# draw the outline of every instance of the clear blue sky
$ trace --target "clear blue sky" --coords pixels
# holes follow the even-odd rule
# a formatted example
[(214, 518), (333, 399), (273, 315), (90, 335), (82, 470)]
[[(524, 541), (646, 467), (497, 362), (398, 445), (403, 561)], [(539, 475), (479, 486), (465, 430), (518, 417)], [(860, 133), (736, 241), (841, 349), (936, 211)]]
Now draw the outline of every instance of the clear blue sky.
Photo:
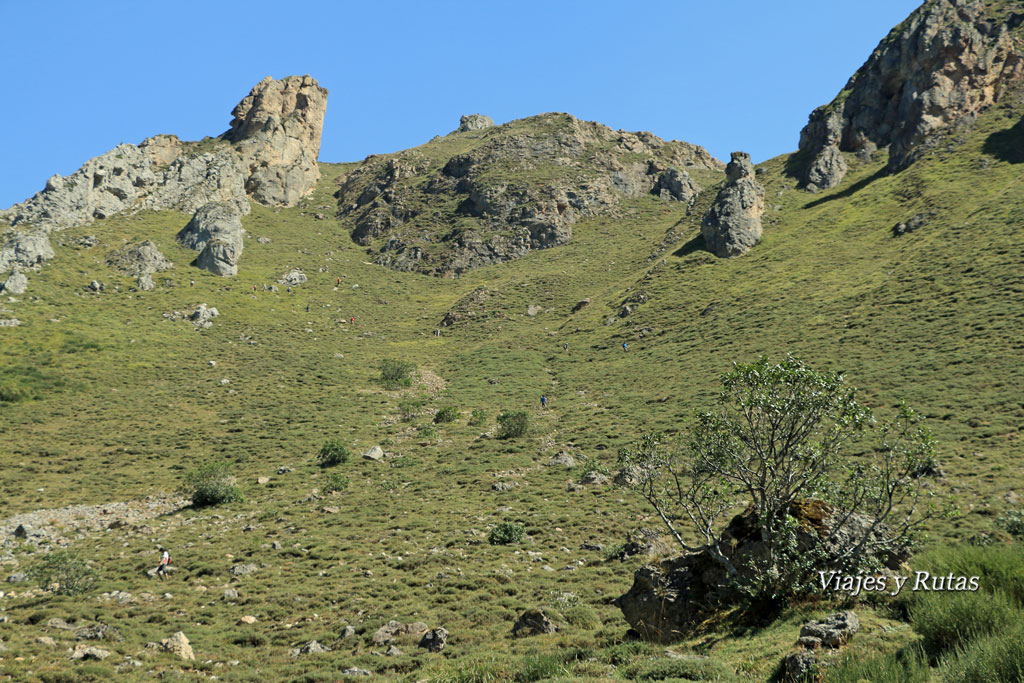
[(642, 130), (703, 145), (720, 159), (741, 148), (758, 161), (793, 150), (811, 109), (830, 100), (888, 32), (919, 4), (918, 0), (861, 0), (855, 4), (807, 0), (656, 0), (629, 2), (534, 0), (503, 3), (396, 0), (390, 3), (326, 1), (173, 2), (31, 1), (0, 0), (0, 71), (5, 96), (0, 101), (0, 207), (6, 207), (39, 191), (52, 173), (70, 174), (88, 159), (124, 142), (136, 143), (155, 133), (174, 133), (187, 140), (220, 134), (227, 128), (232, 107), (265, 75), (311, 74), (330, 90), (320, 160), (338, 162), (412, 147), (457, 128), (460, 114), (480, 112), (502, 122), (548, 111), (564, 111), (620, 129)]

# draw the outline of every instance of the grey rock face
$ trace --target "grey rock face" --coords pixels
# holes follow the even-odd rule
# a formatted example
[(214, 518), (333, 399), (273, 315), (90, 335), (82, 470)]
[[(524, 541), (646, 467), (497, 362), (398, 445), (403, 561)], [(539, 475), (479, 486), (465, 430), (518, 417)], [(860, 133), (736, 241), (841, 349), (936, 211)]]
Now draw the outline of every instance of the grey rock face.
[(293, 206), (313, 189), (320, 176), (317, 160), (320, 148), (323, 120), (326, 109), (328, 91), (318, 85), (316, 80), (307, 75), (274, 80), (269, 76), (256, 85), (234, 109), (230, 128), (222, 137), (234, 143), (245, 170), (245, 189), (257, 202), (267, 205)]
[(145, 273), (137, 278), (136, 285), (139, 290), (144, 291), (152, 291), (156, 286), (150, 273)]
[(686, 171), (675, 168), (670, 168), (659, 175), (651, 192), (659, 196), (663, 199), (680, 201), (691, 205), (702, 189), (697, 183), (692, 180)]
[(24, 274), (18, 270), (13, 270), (0, 287), (0, 292), (10, 295), (18, 295), (22, 294), (26, 291), (28, 284), (28, 279)]
[(810, 621), (802, 627), (799, 635), (798, 644), (809, 648), (814, 648), (823, 646), (837, 648), (847, 643), (860, 628), (859, 619), (853, 611), (845, 611), (833, 614), (821, 621)]
[(877, 149), (889, 147), (888, 171), (894, 172), (906, 168), (941, 139), (942, 134), (971, 119), (1024, 81), (1024, 64), (1015, 45), (1024, 16), (1018, 13), (1001, 13), (983, 3), (961, 0), (935, 0), (922, 4), (908, 19), (890, 32), (832, 102), (813, 111), (800, 139), (800, 156), (804, 159), (799, 174), (807, 189), (823, 189), (837, 184), (847, 169), (843, 151), (869, 157)]
[(12, 234), (0, 250), (0, 272), (4, 272), (13, 267), (18, 266), (29, 268), (39, 265), (54, 257), (54, 252), (46, 233), (40, 230), (36, 230), (29, 232)]
[(417, 647), (426, 649), (431, 652), (440, 652), (445, 648), (449, 634), (447, 630), (443, 628), (439, 628), (428, 631), (424, 634)]
[(113, 253), (107, 259), (109, 265), (125, 275), (138, 277), (167, 270), (173, 267), (173, 263), (166, 259), (159, 250), (156, 244), (148, 239), (136, 245), (131, 245)]
[(701, 230), (708, 249), (717, 256), (725, 258), (742, 255), (759, 242), (762, 234), (761, 217), (764, 211), (764, 188), (755, 180), (753, 168), (748, 154), (741, 152), (733, 152), (731, 161), (726, 170), (727, 181), (718, 194), (711, 208), (702, 221)]
[(195, 266), (221, 276), (232, 276), (237, 274), (237, 268), (243, 248), (243, 230), (241, 222), (241, 216), (236, 206), (228, 202), (212, 202), (198, 209), (191, 220), (176, 236), (177, 241), (188, 248), (201, 250), (194, 263)]
[(461, 116), (458, 132), (465, 132), (486, 129), (495, 125), (493, 119), (488, 116), (477, 114), (471, 114)]

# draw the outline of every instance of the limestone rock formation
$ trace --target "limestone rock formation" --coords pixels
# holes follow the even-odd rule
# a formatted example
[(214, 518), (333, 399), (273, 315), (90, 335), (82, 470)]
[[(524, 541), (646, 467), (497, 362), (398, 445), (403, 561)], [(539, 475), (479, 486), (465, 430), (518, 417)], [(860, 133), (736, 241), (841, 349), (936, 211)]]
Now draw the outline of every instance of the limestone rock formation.
[[(567, 114), (549, 113), (505, 124), (477, 141), (474, 147), (439, 164), (414, 149), (388, 156), (371, 156), (339, 181), (338, 216), (351, 221), (353, 240), (366, 247), (379, 241), (377, 262), (395, 269), (451, 276), (471, 269), (522, 257), (530, 251), (562, 245), (571, 239), (573, 224), (588, 217), (616, 215), (623, 199), (651, 194), (689, 202), (700, 188), (689, 179), (687, 170), (720, 171), (724, 167), (701, 147), (682, 142), (663, 140), (648, 132), (630, 133), (579, 120)], [(429, 234), (438, 229), (434, 207), (439, 202), (458, 205), (453, 218), (440, 235)]]
[(764, 188), (756, 181), (749, 155), (743, 152), (734, 152), (726, 170), (727, 182), (719, 192), (711, 208), (702, 221), (701, 229), (708, 249), (722, 258), (742, 255), (759, 242), (762, 234), (761, 217), (765, 209), (764, 200)]
[(307, 75), (275, 80), (268, 76), (254, 87), (232, 112), (234, 118), (223, 138), (234, 143), (245, 170), (245, 189), (257, 202), (267, 205), (294, 206), (305, 195), (311, 191), (321, 176), (317, 163), (328, 91)]
[(41, 264), (54, 257), (54, 251), (45, 232), (40, 230), (30, 232), (14, 233), (0, 249), (0, 273), (17, 266), (31, 268)]
[(465, 132), (486, 129), (495, 125), (491, 117), (479, 114), (471, 114), (461, 116), (458, 132)]
[(807, 189), (814, 190), (835, 186), (847, 171), (843, 151), (867, 157), (882, 148), (889, 147), (888, 171), (905, 169), (941, 139), (942, 135), (972, 121), (974, 117), (1024, 81), (1024, 52), (1019, 29), (1024, 23), (1024, 13), (1010, 11), (1005, 3), (985, 3), (975, 0), (928, 0), (884, 39), (833, 102), (815, 109), (801, 135), (797, 171)]
[[(669, 640), (688, 633), (708, 615), (718, 601), (735, 598), (729, 593), (727, 572), (707, 551), (670, 558), (657, 563), (645, 565), (635, 572), (633, 585), (628, 592), (615, 600), (630, 625), (646, 638), (654, 640)], [(796, 540), (801, 551), (819, 550), (823, 555), (820, 570), (835, 568), (835, 558), (871, 532), (871, 520), (865, 516), (855, 513), (848, 519), (838, 510), (821, 501), (812, 500), (795, 503), (789, 514), (799, 525)], [(723, 552), (741, 574), (756, 570), (754, 559), (764, 557), (767, 552), (766, 542), (761, 541), (752, 510), (736, 515), (723, 533), (720, 544)], [(874, 558), (877, 564), (892, 570), (898, 569), (906, 557), (880, 553)]]
[(232, 276), (237, 274), (237, 267), (244, 247), (243, 238), (244, 231), (241, 224), (241, 216), (236, 206), (229, 202), (211, 202), (197, 210), (190, 221), (176, 236), (177, 241), (186, 247), (201, 251), (194, 262), (195, 266), (221, 276)]
[(111, 254), (107, 260), (109, 265), (123, 274), (129, 276), (139, 277), (167, 270), (173, 267), (173, 263), (166, 259), (160, 251), (155, 243), (150, 240), (146, 240), (138, 244), (125, 247)]
[(20, 270), (14, 269), (0, 286), (0, 292), (10, 295), (18, 295), (22, 294), (26, 291), (28, 284), (28, 279)]
[(194, 652), (188, 639), (183, 632), (179, 631), (168, 638), (162, 639), (160, 645), (164, 650), (176, 655), (183, 660), (195, 660)]

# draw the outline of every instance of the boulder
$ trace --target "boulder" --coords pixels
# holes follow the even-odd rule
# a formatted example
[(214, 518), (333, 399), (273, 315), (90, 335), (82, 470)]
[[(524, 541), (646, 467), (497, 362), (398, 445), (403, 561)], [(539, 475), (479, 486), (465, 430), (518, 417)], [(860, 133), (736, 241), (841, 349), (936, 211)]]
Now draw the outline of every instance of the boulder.
[(296, 286), (304, 283), (308, 281), (307, 276), (301, 271), (297, 269), (292, 269), (287, 272), (278, 279), (278, 283), (290, 286)]
[(449, 634), (447, 630), (443, 628), (437, 628), (430, 630), (424, 634), (419, 643), (418, 647), (426, 649), (431, 652), (440, 652), (445, 648)]
[(317, 654), (330, 652), (330, 649), (324, 646), (314, 639), (299, 648), (293, 649), (290, 654), (294, 657), (302, 655)]
[(320, 176), (318, 162), (324, 114), (326, 110), (328, 91), (308, 75), (275, 80), (268, 76), (257, 84), (232, 112), (231, 128), (221, 137), (233, 143), (244, 170), (246, 191), (260, 204), (275, 206), (293, 206), (313, 189)]
[(250, 615), (245, 615), (239, 619), (239, 625), (251, 625), (257, 623), (258, 619), (254, 616)]
[(407, 624), (394, 620), (390, 620), (376, 631), (372, 637), (374, 643), (380, 645), (387, 644), (399, 636), (408, 635), (417, 635), (428, 631), (429, 627), (424, 622), (416, 622)]
[(0, 286), (0, 292), (9, 295), (20, 295), (26, 292), (28, 284), (28, 278), (20, 270), (14, 269)]
[(4, 272), (17, 266), (24, 268), (31, 268), (54, 258), (54, 252), (46, 233), (38, 230), (30, 232), (16, 233), (10, 237), (0, 249), (0, 272)]
[(814, 680), (819, 668), (819, 664), (817, 655), (814, 651), (808, 650), (798, 650), (787, 655), (783, 661), (783, 669), (785, 673), (784, 681), (791, 681), (795, 683), (801, 681)]
[[(730, 592), (727, 570), (706, 551), (674, 557), (643, 566), (635, 572), (633, 587), (614, 601), (632, 627), (644, 637), (653, 640), (669, 640), (687, 635), (719, 604), (734, 601), (737, 596)], [(823, 501), (807, 500), (795, 502), (788, 513), (798, 524), (796, 543), (799, 552), (821, 552), (820, 570), (828, 570), (838, 565), (837, 557), (871, 530), (871, 519), (855, 513), (840, 527), (845, 515)], [(748, 510), (735, 516), (719, 538), (722, 551), (739, 572), (741, 578), (751, 578), (751, 572), (758, 572), (758, 561), (767, 555), (767, 545), (761, 538), (753, 511)], [(877, 564), (895, 570), (907, 557), (881, 553), (873, 559)]]
[(460, 124), (457, 132), (466, 132), (486, 129), (495, 125), (493, 119), (488, 116), (477, 114), (471, 114), (469, 115), (463, 115), (460, 119)]
[(150, 273), (145, 273), (137, 278), (136, 283), (137, 288), (142, 291), (148, 291), (153, 290), (156, 286)]
[(342, 676), (370, 676), (373, 674), (369, 670), (361, 669), (357, 667), (348, 667), (342, 671)]
[(680, 201), (690, 205), (695, 201), (702, 188), (690, 178), (689, 174), (685, 171), (673, 167), (664, 171), (658, 177), (650, 193), (660, 196), (662, 199)]
[(588, 298), (585, 298), (580, 300), (575, 304), (571, 310), (572, 313), (575, 313), (590, 305), (592, 299)]
[(726, 170), (727, 180), (702, 222), (701, 229), (708, 250), (720, 257), (726, 258), (742, 255), (759, 242), (762, 234), (761, 216), (765, 210), (764, 199), (765, 190), (754, 178), (754, 172), (749, 155), (743, 152), (733, 152), (731, 161)]
[(363, 453), (363, 458), (377, 462), (382, 462), (385, 458), (385, 454), (383, 450), (380, 446), (374, 446)]
[(609, 481), (608, 476), (599, 472), (593, 470), (588, 472), (581, 478), (580, 483), (584, 485), (606, 485)]
[(846, 611), (833, 614), (821, 621), (811, 621), (802, 626), (799, 634), (798, 645), (811, 649), (823, 646), (833, 648), (844, 646), (860, 628), (859, 619), (853, 611)]
[(70, 657), (73, 660), (94, 660), (101, 661), (111, 655), (110, 651), (80, 643), (76, 645)]
[(229, 572), (235, 576), (246, 576), (259, 570), (259, 566), (254, 563), (242, 563), (234, 565)]
[(512, 633), (513, 637), (520, 637), (558, 632), (558, 628), (541, 609), (532, 608), (525, 611), (520, 615), (513, 626)]
[(104, 623), (97, 622), (90, 624), (84, 625), (74, 629), (75, 638), (79, 640), (106, 640), (120, 642), (124, 640), (124, 638), (117, 629)]
[(116, 270), (127, 276), (138, 277), (164, 271), (172, 268), (173, 264), (163, 256), (154, 242), (147, 240), (138, 244), (127, 246), (109, 255), (107, 259), (108, 264)]
[(188, 639), (183, 632), (179, 631), (168, 638), (161, 640), (160, 646), (164, 650), (173, 654), (184, 660), (195, 660), (194, 652)]
[(562, 452), (557, 455), (550, 458), (547, 464), (550, 466), (556, 466), (568, 469), (575, 467), (576, 461), (570, 453), (566, 452)]
[(202, 328), (207, 329), (213, 325), (212, 320), (219, 315), (218, 309), (214, 307), (207, 307), (206, 303), (202, 303), (190, 314), (189, 318), (197, 329)]
[(195, 266), (221, 276), (232, 276), (237, 274), (237, 267), (243, 248), (243, 230), (241, 222), (241, 215), (236, 206), (228, 202), (212, 202), (199, 208), (188, 223), (176, 236), (177, 241), (187, 247), (201, 252), (194, 262)]

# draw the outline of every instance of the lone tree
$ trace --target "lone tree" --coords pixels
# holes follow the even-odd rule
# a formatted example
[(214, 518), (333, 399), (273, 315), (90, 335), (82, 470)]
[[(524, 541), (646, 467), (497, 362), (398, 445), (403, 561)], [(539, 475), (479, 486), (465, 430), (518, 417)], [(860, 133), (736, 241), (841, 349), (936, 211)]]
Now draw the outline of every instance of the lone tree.
[[(936, 470), (934, 438), (912, 410), (902, 405), (896, 418), (877, 428), (870, 409), (860, 404), (840, 373), (814, 371), (792, 356), (775, 365), (764, 357), (750, 364), (737, 364), (723, 378), (717, 411), (698, 413), (687, 434), (675, 441), (658, 434), (646, 434), (633, 447), (620, 450), (619, 463), (631, 474), (629, 486), (635, 489), (652, 505), (683, 551), (705, 555), (724, 571), (728, 588), (757, 603), (773, 602), (820, 586), (819, 570), (868, 571), (906, 557), (921, 526), (938, 512), (934, 504), (923, 506), (922, 474)], [(877, 433), (877, 444), (865, 452), (850, 453), (850, 446), (869, 431)]]

